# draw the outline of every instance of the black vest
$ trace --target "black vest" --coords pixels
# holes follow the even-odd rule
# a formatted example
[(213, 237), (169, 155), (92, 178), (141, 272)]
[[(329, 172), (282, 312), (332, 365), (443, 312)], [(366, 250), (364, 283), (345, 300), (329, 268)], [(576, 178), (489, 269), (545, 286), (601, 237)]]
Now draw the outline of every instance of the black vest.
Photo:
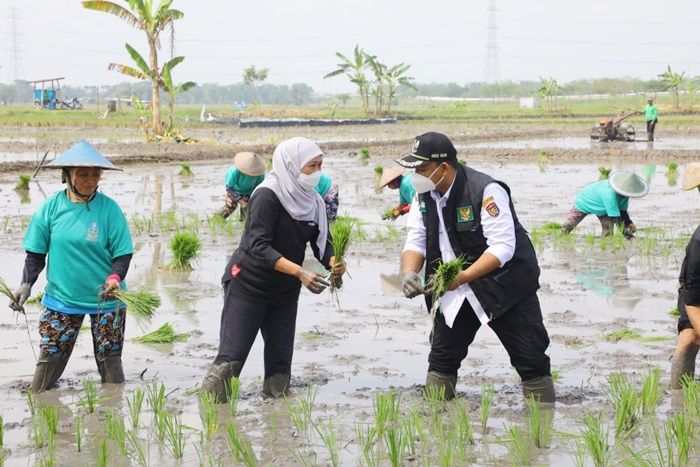
[[(488, 317), (492, 320), (502, 315), (522, 299), (539, 288), (539, 268), (535, 252), (527, 233), (518, 221), (511, 199), (509, 205), (514, 222), (516, 246), (513, 258), (501, 267), (469, 284)], [(455, 179), (443, 213), (446, 231), (453, 250), (456, 256), (464, 255), (470, 264), (476, 261), (488, 247), (483, 232), (480, 218), (484, 189), (489, 183), (498, 182), (510, 196), (510, 190), (507, 185), (485, 174), (465, 166), (459, 166), (456, 170)], [(426, 281), (442, 260), (439, 245), (439, 221), (436, 204), (429, 192), (419, 195), (419, 202), (426, 230), (426, 262), (425, 275)], [(429, 309), (432, 303), (432, 298), (426, 294), (426, 302)]]

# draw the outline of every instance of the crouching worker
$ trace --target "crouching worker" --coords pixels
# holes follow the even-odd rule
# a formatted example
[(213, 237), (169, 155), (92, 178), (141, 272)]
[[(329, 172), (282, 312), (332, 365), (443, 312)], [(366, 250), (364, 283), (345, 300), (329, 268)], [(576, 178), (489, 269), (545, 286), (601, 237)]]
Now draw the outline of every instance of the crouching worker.
[(339, 187), (329, 176), (322, 172), (318, 172), (321, 174), (318, 184), (314, 188), (320, 195), (324, 201), (328, 222), (334, 222), (337, 216), (339, 205)]
[(96, 363), (103, 383), (124, 383), (124, 376), (121, 359), (125, 325), (125, 308), (110, 295), (111, 290), (126, 288), (124, 281), (133, 252), (132, 243), (126, 219), (117, 203), (97, 190), (103, 170), (119, 170), (84, 139), (44, 167), (62, 169), (62, 179), (68, 188), (47, 199), (32, 217), (23, 241), (26, 257), (21, 285), (15, 293), (15, 299), (11, 306), (16, 311), (24, 312), (24, 304), (31, 293), (31, 288), (44, 268), (48, 257), (47, 284), (42, 302), (44, 309), (39, 319), (40, 351), (32, 385), (32, 391), (41, 392), (51, 388), (63, 373), (76, 341), (85, 315), (89, 315)]
[[(533, 396), (543, 402), (555, 402), (555, 393), (550, 371), (550, 360), (545, 352), (549, 344), (548, 334), (544, 325), (537, 295), (539, 268), (534, 249), (524, 229), (518, 221), (507, 186), (485, 174), (458, 163), (454, 146), (444, 134), (430, 132), (417, 137), (410, 153), (397, 161), (402, 167), (415, 168), (412, 182), (418, 195), (408, 215), (407, 225), (408, 233), (402, 256), (402, 279), (404, 296), (411, 298), (425, 293), (419, 273), (425, 262), (425, 278), (430, 277), (441, 262), (464, 256), (469, 266), (460, 272), (440, 301), (433, 328), (426, 380), (426, 388), (444, 389), (446, 398), (454, 398), (458, 371), (481, 324), (488, 324), (496, 334), (508, 353), (512, 364), (520, 376), (525, 397)], [(426, 294), (426, 305), (431, 308), (433, 299)]]
[(230, 167), (225, 176), (225, 181), (227, 194), (225, 206), (218, 213), (225, 219), (228, 217), (239, 207), (239, 216), (242, 221), (244, 219), (248, 210), (248, 202), (251, 194), (258, 185), (264, 180), (265, 168), (265, 164), (261, 158), (255, 154), (250, 152), (241, 152), (234, 155), (234, 166)]
[[(679, 279), (678, 308), (680, 314), (677, 327), (679, 335), (676, 348), (672, 358), (671, 385), (672, 389), (681, 389), (684, 374), (693, 379), (695, 374), (695, 362), (700, 344), (700, 226), (698, 226), (686, 247), (686, 253), (681, 268)], [(696, 188), (700, 191), (700, 163), (691, 163), (686, 166), (683, 181), (683, 189), (688, 190)]]
[(636, 228), (628, 213), (629, 198), (640, 198), (646, 196), (649, 191), (649, 186), (643, 178), (633, 173), (620, 171), (612, 173), (607, 180), (599, 181), (588, 185), (579, 192), (565, 222), (562, 227), (562, 231), (569, 234), (589, 213), (597, 216), (602, 228), (602, 236), (613, 235), (615, 225), (622, 229), (624, 237), (628, 239), (633, 238)]
[(392, 190), (399, 190), (399, 204), (392, 208), (391, 215), (387, 214), (383, 215), (384, 220), (389, 219), (393, 220), (409, 212), (412, 201), (416, 193), (411, 181), (412, 177), (411, 173), (405, 175), (406, 169), (400, 168), (391, 168), (384, 171), (380, 180), (379, 189), (386, 187)]
[(264, 340), (264, 375), (263, 394), (279, 398), (286, 394), (290, 383), (297, 308), (301, 285), (317, 295), (331, 284), (320, 275), (302, 267), (307, 243), (310, 243), (315, 256), (331, 274), (336, 286), (342, 285), (340, 279), (346, 270), (343, 263), (336, 264), (323, 198), (315, 191), (321, 171), (323, 153), (315, 143), (305, 138), (297, 137), (282, 142), (276, 149), (273, 156), (273, 168), (266, 179), (252, 194), (249, 213), (239, 246), (234, 252), (223, 274), (224, 302), (221, 318), (219, 352), (203, 379), (202, 390), (212, 393), (221, 403), (227, 400), (227, 386), (232, 377), (239, 376), (259, 330)]

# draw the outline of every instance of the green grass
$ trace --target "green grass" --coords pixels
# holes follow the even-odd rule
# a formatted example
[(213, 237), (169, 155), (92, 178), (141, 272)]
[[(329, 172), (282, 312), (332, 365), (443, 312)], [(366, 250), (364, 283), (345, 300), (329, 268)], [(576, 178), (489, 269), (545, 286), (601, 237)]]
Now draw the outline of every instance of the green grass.
[(192, 270), (191, 262), (195, 260), (198, 257), (201, 246), (201, 242), (196, 234), (189, 232), (181, 232), (174, 235), (169, 244), (173, 257), (171, 264), (171, 268), (178, 270)]
[(133, 340), (140, 343), (154, 343), (158, 344), (169, 343), (184, 341), (188, 338), (188, 334), (184, 333), (176, 333), (170, 323), (166, 322), (160, 327), (158, 329), (144, 335), (134, 338)]

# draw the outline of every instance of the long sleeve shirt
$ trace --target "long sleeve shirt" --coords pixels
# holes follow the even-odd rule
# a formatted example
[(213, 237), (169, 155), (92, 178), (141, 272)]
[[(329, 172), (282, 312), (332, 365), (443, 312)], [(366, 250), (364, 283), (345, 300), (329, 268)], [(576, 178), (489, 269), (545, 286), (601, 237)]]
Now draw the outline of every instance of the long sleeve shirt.
[(692, 306), (700, 306), (700, 225), (694, 233), (686, 248), (686, 254), (683, 261), (679, 281), (681, 285), (680, 293), (684, 304)]
[[(501, 267), (513, 257), (516, 243), (513, 217), (510, 209), (500, 209), (500, 215), (494, 217), (489, 214), (482, 202), (481, 215), (481, 223), (484, 236), (488, 246), (485, 251), (497, 257)], [(441, 309), (448, 326), (452, 326), (461, 307), (466, 299), (482, 324), (487, 323), (489, 319), (469, 284), (464, 284), (453, 291), (447, 292), (441, 297)], [(408, 232), (403, 251), (414, 251), (425, 257), (426, 253), (426, 229), (417, 199), (415, 199), (408, 215), (407, 226)], [(449, 197), (452, 187), (443, 196), (437, 191), (431, 191), (430, 196), (436, 201), (439, 220), (439, 245), (442, 261), (449, 261), (456, 257), (448, 238), (442, 213)], [(508, 195), (504, 188), (497, 183), (490, 183), (484, 188), (483, 199), (491, 199), (498, 206), (505, 207), (509, 206), (510, 200)]]
[(657, 108), (655, 104), (647, 104), (644, 111), (645, 115), (645, 120), (648, 121), (652, 121), (657, 120)]
[(587, 214), (593, 214), (597, 216), (621, 217), (621, 211), (628, 211), (629, 198), (618, 194), (610, 186), (608, 180), (603, 180), (588, 185), (581, 190), (575, 199), (574, 206), (580, 211)]

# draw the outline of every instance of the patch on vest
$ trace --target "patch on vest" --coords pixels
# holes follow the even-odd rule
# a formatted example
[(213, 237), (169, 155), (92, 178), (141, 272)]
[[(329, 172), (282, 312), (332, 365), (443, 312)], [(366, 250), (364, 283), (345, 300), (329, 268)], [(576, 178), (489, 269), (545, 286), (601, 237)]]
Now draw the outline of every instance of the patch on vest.
[(491, 201), (485, 208), (488, 214), (493, 217), (497, 217), (500, 213), (500, 211), (495, 201)]
[(494, 197), (492, 196), (490, 196), (485, 199), (484, 199), (482, 203), (482, 207), (485, 207), (490, 203), (494, 201)]
[(427, 212), (427, 207), (426, 209), (425, 201), (424, 200), (420, 200), (419, 205), (420, 212), (424, 213)]
[(471, 205), (467, 206), (459, 207), (456, 210), (456, 218), (458, 223), (463, 223), (475, 220), (474, 217), (473, 209)]

